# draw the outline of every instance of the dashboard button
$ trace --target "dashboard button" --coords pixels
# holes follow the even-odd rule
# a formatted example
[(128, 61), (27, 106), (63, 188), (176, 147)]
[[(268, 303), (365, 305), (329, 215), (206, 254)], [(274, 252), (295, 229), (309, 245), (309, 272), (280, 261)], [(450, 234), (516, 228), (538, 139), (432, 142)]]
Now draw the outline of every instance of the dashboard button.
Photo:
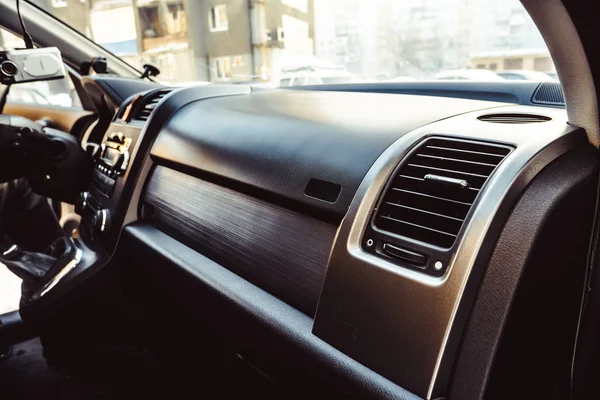
[(108, 135), (108, 139), (109, 141), (121, 144), (124, 144), (125, 142), (125, 137), (122, 132), (113, 132)]
[(96, 212), (92, 218), (91, 225), (91, 231), (93, 239), (97, 239), (105, 235), (110, 228), (111, 222), (111, 215), (109, 209), (101, 209)]

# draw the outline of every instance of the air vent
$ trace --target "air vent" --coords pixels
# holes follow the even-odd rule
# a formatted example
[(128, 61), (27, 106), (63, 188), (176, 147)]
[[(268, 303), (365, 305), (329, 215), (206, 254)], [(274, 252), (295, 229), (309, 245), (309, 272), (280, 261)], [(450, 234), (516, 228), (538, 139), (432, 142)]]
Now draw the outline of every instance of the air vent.
[(481, 121), (492, 123), (509, 124), (520, 124), (539, 123), (546, 122), (552, 120), (552, 118), (546, 116), (534, 114), (525, 114), (505, 113), (503, 114), (489, 114), (480, 116), (477, 118)]
[(137, 102), (139, 103), (135, 111), (132, 119), (136, 121), (147, 121), (155, 107), (160, 101), (164, 97), (171, 91), (169, 90), (161, 90), (149, 94)]
[(384, 195), (375, 218), (375, 225), (378, 229), (444, 248), (452, 247), (471, 206), (490, 175), (498, 165), (511, 151), (510, 147), (486, 143), (437, 138), (427, 140), (412, 152), (397, 171), (391, 184)]
[(564, 106), (565, 102), (564, 95), (560, 83), (556, 82), (542, 82), (537, 88), (532, 98), (532, 103), (545, 105)]
[(116, 120), (122, 120), (123, 118), (123, 114), (124, 114), (127, 107), (128, 107), (128, 103), (127, 105), (122, 105), (117, 111), (114, 118)]

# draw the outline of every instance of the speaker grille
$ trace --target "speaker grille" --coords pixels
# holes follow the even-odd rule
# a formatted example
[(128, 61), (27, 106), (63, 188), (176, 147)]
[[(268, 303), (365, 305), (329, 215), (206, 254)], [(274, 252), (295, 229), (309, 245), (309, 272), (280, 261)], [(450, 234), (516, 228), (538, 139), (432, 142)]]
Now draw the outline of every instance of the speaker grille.
[(542, 82), (537, 88), (534, 94), (532, 99), (532, 103), (538, 104), (551, 105), (555, 105), (564, 106), (565, 102), (564, 95), (560, 83), (556, 82)]

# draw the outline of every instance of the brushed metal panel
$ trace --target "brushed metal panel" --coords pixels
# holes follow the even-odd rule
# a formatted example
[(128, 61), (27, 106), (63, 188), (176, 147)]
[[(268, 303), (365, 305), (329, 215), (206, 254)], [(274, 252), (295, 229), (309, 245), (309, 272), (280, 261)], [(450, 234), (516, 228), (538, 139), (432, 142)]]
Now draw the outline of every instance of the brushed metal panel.
[(153, 172), (145, 194), (145, 202), (154, 206), (152, 221), (156, 226), (183, 239), (205, 255), (267, 290), (276, 296), (310, 315), (314, 315), (330, 252), (337, 227), (332, 225), (256, 198), (220, 186), (159, 165)]

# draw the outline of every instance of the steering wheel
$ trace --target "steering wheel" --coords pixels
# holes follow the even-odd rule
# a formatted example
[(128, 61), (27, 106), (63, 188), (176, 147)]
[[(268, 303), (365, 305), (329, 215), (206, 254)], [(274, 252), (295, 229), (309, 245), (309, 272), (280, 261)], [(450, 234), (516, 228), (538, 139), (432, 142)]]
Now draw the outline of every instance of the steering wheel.
[(75, 138), (69, 134), (56, 129), (45, 127), (28, 119), (18, 116), (0, 115), (0, 183), (23, 177), (28, 179), (33, 190), (39, 194), (56, 200), (73, 203), (79, 193), (86, 190), (91, 180), (93, 169), (93, 162), (91, 156), (82, 149)]

